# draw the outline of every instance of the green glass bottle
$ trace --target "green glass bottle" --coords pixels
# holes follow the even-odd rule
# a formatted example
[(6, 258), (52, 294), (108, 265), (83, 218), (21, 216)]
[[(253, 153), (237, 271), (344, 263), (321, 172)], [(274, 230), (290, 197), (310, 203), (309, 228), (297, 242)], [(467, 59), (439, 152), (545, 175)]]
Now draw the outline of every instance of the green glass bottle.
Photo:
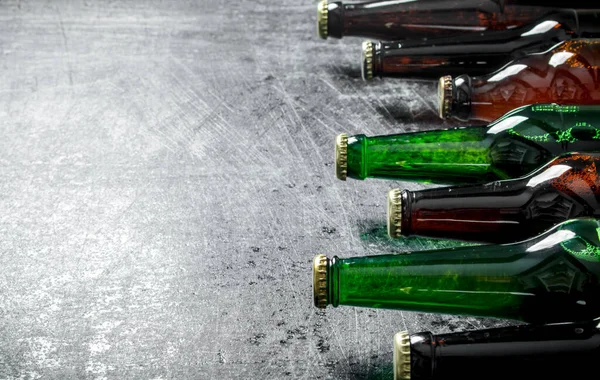
[(501, 245), (485, 245), (439, 250), (340, 259), (336, 257), (329, 259), (322, 255), (315, 257), (313, 265), (314, 303), (319, 308), (342, 305), (500, 318), (524, 321), (530, 323), (554, 323), (588, 321), (600, 316), (600, 221), (590, 218), (567, 221), (534, 238), (517, 243)]
[(572, 152), (600, 152), (600, 105), (577, 105), (537, 104), (517, 108), (487, 126), (475, 126), (369, 137), (361, 134), (352, 136), (342, 134), (336, 137), (336, 176), (343, 181), (348, 177), (356, 179), (377, 178), (445, 184), (461, 184), (517, 178), (532, 172), (561, 154)]

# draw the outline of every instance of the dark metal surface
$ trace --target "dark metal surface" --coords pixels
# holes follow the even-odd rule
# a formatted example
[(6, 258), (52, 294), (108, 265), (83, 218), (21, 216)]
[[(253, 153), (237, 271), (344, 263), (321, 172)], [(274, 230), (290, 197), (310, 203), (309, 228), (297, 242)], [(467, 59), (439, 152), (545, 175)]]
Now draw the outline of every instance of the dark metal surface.
[(213, 1), (0, 1), (0, 379), (285, 379), (391, 379), (392, 337), (398, 330), (443, 332), (494, 326), (504, 322), (471, 318), (344, 307), (319, 311), (312, 304), (311, 261), (316, 253), (345, 256), (452, 246), (456, 243), (420, 239), (392, 242), (385, 235), (385, 204), (387, 189), (399, 186), (418, 190), (426, 185), (379, 181), (337, 181), (333, 171), (333, 141), (338, 132), (377, 134), (442, 126), (436, 115), (435, 86), (429, 82), (377, 80), (367, 84), (360, 79), (360, 39), (322, 41), (316, 35), (316, 1)]

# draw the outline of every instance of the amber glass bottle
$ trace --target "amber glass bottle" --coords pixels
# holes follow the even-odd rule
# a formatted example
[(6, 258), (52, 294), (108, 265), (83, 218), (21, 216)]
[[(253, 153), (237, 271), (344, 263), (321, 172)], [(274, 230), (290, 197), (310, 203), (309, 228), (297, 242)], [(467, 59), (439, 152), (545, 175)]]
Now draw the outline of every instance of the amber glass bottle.
[(413, 191), (394, 189), (388, 193), (388, 234), (394, 238), (412, 235), (440, 238), (446, 238), (489, 243), (504, 243), (520, 241), (537, 235), (566, 220), (581, 217), (600, 217), (600, 153), (581, 154), (575, 153), (564, 155), (555, 159), (543, 167), (521, 178), (467, 186), (455, 186)]
[(440, 79), (438, 91), (439, 95), (440, 117), (445, 118), (453, 117), (460, 120), (469, 120), (492, 121), (513, 109), (526, 104), (557, 102), (566, 105), (600, 104), (600, 39), (576, 39), (560, 43), (545, 53), (531, 55), (514, 61), (495, 72), (484, 76), (474, 77), (463, 75), (457, 77), (445, 76)]
[[(321, 38), (351, 36), (357, 36), (387, 40), (394, 40), (469, 34), (492, 30), (506, 30), (530, 23), (556, 10), (554, 3), (538, 0), (394, 0), (384, 0), (354, 3), (330, 2), (323, 0), (318, 4), (317, 13), (318, 34)], [(565, 3), (563, 8), (589, 9), (598, 7), (594, 0), (574, 0)]]
[(484, 75), (495, 71), (512, 61), (536, 53), (544, 52), (554, 47), (560, 42), (577, 38), (600, 38), (600, 10), (584, 10), (578, 11), (564, 10), (555, 12), (530, 24), (504, 31), (489, 31), (457, 37), (443, 37), (425, 40), (421, 39), (372, 42), (367, 40), (363, 44), (362, 71), (364, 80), (369, 80), (375, 77), (403, 77), (438, 78), (444, 75)]

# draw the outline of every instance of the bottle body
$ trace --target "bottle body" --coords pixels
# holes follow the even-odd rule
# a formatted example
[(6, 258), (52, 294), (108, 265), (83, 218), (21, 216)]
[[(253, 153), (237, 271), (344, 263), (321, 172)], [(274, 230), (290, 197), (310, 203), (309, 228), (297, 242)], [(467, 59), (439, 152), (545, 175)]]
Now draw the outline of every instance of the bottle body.
[[(497, 0), (437, 0), (391, 1), (386, 0), (347, 4), (340, 2), (322, 2), (319, 7), (321, 37), (341, 38), (345, 36), (356, 36), (386, 40), (393, 40), (456, 36), (482, 32), (508, 30), (534, 21), (550, 13), (556, 8), (549, 8), (550, 4), (539, 1)], [(581, 0), (568, 3), (567, 8), (595, 8), (591, 3)]]
[[(596, 322), (536, 326), (538, 325), (527, 325), (443, 334), (433, 334), (427, 331), (408, 336), (408, 350), (399, 351), (397, 361), (404, 361), (403, 355), (409, 354), (410, 379), (446, 379), (450, 378), (473, 379), (480, 379), (483, 373), (492, 378), (513, 378), (517, 372), (520, 378), (543, 378), (547, 379), (570, 378), (591, 373), (597, 368), (595, 360), (600, 353), (600, 333)], [(395, 354), (401, 344), (395, 339)]]
[(514, 61), (494, 73), (478, 77), (462, 75), (455, 78), (445, 77), (440, 80), (440, 116), (444, 118), (452, 117), (462, 120), (471, 120), (490, 121), (517, 107), (527, 104), (556, 102), (565, 105), (600, 104), (600, 39), (576, 39), (560, 43), (544, 54), (533, 54)]
[(416, 235), (425, 237), (446, 238), (487, 243), (504, 243), (520, 241), (537, 235), (566, 220), (583, 217), (600, 217), (600, 153), (583, 154), (575, 153), (560, 156), (538, 170), (518, 179), (492, 182), (487, 184), (438, 188), (415, 191), (390, 190), (388, 200), (388, 229), (391, 237)]
[(515, 109), (487, 126), (478, 126), (369, 137), (362, 135), (346, 137), (338, 136), (335, 149), (340, 153), (336, 158), (336, 169), (340, 179), (351, 178), (360, 179), (375, 178), (445, 184), (464, 184), (489, 182), (498, 180), (519, 178), (539, 168), (560, 155), (570, 152), (600, 152), (600, 106), (562, 106), (554, 104), (539, 104)]
[[(315, 260), (315, 273), (321, 274), (320, 281), (315, 280), (315, 304), (324, 304), (393, 309), (511, 319), (540, 324), (566, 322), (588, 321), (600, 316), (600, 243), (599, 239), (600, 223), (595, 219), (577, 219), (562, 223), (535, 238), (517, 243), (501, 245), (487, 245), (440, 250), (341, 259), (334, 257), (330, 261), (319, 255)], [(325, 288), (324, 292), (317, 294), (317, 290)]]
[(554, 12), (530, 24), (503, 31), (489, 31), (459, 37), (443, 37), (425, 40), (421, 39), (373, 42), (363, 43), (363, 79), (368, 80), (374, 77), (407, 77), (438, 78), (444, 75), (484, 75), (497, 70), (513, 60), (532, 54), (546, 51), (562, 41), (585, 36), (591, 38), (600, 36), (600, 27), (598, 26), (599, 12), (591, 11), (562, 10)]

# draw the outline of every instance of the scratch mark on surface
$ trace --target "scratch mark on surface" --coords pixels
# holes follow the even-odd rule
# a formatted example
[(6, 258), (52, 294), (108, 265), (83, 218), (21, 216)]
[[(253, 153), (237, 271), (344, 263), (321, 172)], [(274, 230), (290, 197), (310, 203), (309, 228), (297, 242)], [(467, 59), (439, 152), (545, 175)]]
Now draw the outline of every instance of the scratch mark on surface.
[(437, 111), (418, 93), (419, 92), (411, 88), (411, 92), (417, 96), (422, 102), (429, 111), (437, 115)]
[(372, 91), (368, 92), (372, 95), (373, 95), (373, 97), (382, 108), (388, 116), (389, 118), (393, 120), (394, 118), (392, 114), (385, 104), (384, 104), (379, 96)]
[(400, 310), (401, 320), (402, 318), (403, 326), (405, 331), (408, 331), (407, 323), (406, 322), (405, 317), (402, 310)]
[(330, 82), (324, 78), (323, 77), (319, 77), (319, 79), (329, 87), (339, 94), (339, 95), (343, 95), (343, 93)]
[[(318, 123), (322, 125), (326, 128), (333, 133), (339, 132), (333, 128), (331, 127), (320, 118), (315, 115), (314, 113), (309, 111), (304, 107), (297, 102), (289, 98), (289, 102), (291, 102), (292, 106), (297, 107), (304, 111), (311, 117), (315, 119)], [(287, 94), (281, 89), (275, 86), (270, 86), (282, 95), (287, 97)], [(335, 123), (343, 127), (343, 126), (335, 121), (333, 122)], [(324, 114), (318, 111), (316, 111), (322, 114), (324, 117)]]
[[(322, 156), (321, 151), (316, 144), (313, 137), (309, 132), (299, 115), (295, 108), (293, 103), (289, 95), (282, 86), (281, 90), (283, 90), (284, 100), (288, 106), (292, 111), (297, 121), (298, 125), (300, 125), (303, 130), (307, 136), (309, 141), (313, 148), (313, 152), (315, 152), (319, 157), (321, 162), (325, 162)], [(281, 82), (279, 81), (279, 82), (281, 86)]]
[(338, 334), (337, 333), (335, 328), (332, 328), (331, 330), (333, 334), (338, 347), (342, 355), (345, 359), (348, 370), (352, 369), (351, 368), (350, 363), (350, 358), (346, 351), (345, 352), (341, 344), (341, 341)]
[(61, 12), (59, 7), (57, 5), (56, 9), (58, 14), (58, 20), (63, 42), (63, 47), (67, 55), (66, 60), (67, 58), (67, 64), (69, 83), (71, 87), (73, 84), (72, 71), (72, 67), (71, 65), (69, 52), (68, 41), (65, 30)]

